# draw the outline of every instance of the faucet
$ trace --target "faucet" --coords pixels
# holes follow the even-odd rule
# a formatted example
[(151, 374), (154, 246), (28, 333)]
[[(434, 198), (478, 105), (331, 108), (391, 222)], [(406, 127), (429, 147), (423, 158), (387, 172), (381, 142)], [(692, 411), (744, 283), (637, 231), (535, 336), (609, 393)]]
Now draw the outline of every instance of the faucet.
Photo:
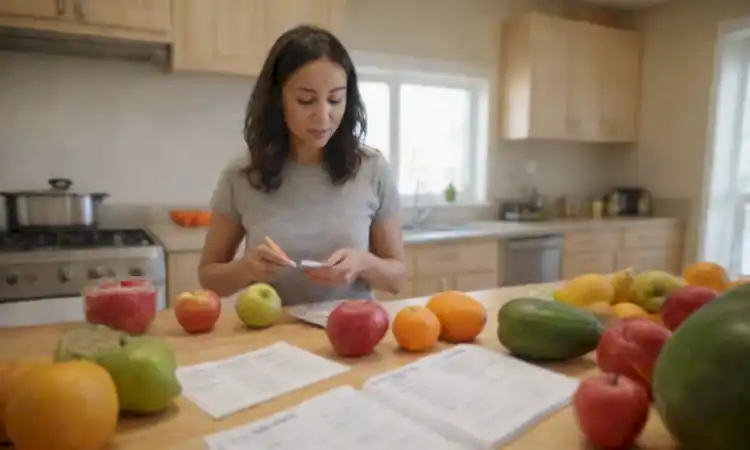
[(429, 216), (431, 212), (431, 208), (424, 206), (420, 206), (419, 202), (420, 196), (420, 186), (421, 182), (417, 179), (416, 187), (414, 195), (413, 213), (410, 221), (407, 226), (407, 228), (416, 229), (421, 228), (426, 220)]

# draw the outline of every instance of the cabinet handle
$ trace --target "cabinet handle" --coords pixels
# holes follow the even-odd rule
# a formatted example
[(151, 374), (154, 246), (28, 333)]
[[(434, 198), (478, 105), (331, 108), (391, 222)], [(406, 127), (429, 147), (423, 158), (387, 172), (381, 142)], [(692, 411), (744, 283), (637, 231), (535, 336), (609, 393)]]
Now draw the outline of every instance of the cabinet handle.
[(57, 0), (56, 3), (56, 8), (57, 14), (62, 17), (65, 13), (66, 7), (66, 0)]
[(75, 5), (74, 7), (76, 16), (80, 18), (81, 19), (85, 19), (85, 15), (84, 8), (85, 10), (84, 0), (77, 0), (75, 1)]

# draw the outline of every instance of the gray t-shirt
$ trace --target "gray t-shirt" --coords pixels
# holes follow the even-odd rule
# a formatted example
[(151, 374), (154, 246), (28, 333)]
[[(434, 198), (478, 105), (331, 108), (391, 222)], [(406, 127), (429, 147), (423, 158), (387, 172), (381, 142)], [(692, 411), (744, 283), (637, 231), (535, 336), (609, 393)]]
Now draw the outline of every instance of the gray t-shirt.
[[(284, 169), (282, 185), (275, 193), (265, 193), (251, 187), (242, 170), (249, 163), (249, 155), (233, 161), (222, 171), (211, 201), (213, 209), (231, 217), (241, 223), (246, 232), (246, 248), (251, 249), (261, 243), (266, 236), (272, 238), (294, 261), (307, 260), (324, 261), (338, 248), (352, 248), (368, 251), (370, 247), (370, 228), (373, 222), (386, 220), (397, 214), (401, 208), (399, 194), (387, 161), (379, 151), (364, 146), (362, 163), (355, 178), (342, 185), (334, 185), (321, 165), (303, 165), (289, 161)], [(372, 299), (373, 295), (369, 286), (361, 279), (349, 286), (331, 288), (314, 283), (300, 270), (287, 267), (273, 284), (285, 305), (291, 305), (341, 299)]]

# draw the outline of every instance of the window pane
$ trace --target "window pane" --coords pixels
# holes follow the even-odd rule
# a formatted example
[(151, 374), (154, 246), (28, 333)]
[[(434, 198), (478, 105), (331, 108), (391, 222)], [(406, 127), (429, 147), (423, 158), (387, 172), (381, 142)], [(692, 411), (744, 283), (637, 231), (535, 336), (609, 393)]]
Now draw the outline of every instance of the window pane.
[(359, 88), (361, 96), (365, 105), (368, 119), (368, 128), (365, 140), (366, 144), (379, 150), (388, 158), (390, 154), (390, 103), (389, 88), (387, 84), (382, 82), (359, 82)]
[(399, 189), (404, 194), (415, 194), (418, 188), (419, 194), (440, 194), (450, 182), (454, 183), (458, 191), (464, 190), (471, 156), (474, 152), (470, 148), (470, 127), (469, 123), (471, 99), (469, 90), (445, 87), (403, 84), (400, 89), (399, 164)]

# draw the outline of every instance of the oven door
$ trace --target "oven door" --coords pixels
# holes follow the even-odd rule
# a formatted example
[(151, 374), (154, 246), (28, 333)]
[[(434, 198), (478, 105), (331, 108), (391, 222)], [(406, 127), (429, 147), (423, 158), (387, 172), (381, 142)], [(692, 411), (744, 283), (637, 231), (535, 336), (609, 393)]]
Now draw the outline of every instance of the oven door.
[(74, 297), (59, 297), (7, 302), (0, 302), (0, 328), (8, 328), (24, 326), (43, 325), (66, 322), (83, 321), (85, 318), (83, 297), (79, 296)]

